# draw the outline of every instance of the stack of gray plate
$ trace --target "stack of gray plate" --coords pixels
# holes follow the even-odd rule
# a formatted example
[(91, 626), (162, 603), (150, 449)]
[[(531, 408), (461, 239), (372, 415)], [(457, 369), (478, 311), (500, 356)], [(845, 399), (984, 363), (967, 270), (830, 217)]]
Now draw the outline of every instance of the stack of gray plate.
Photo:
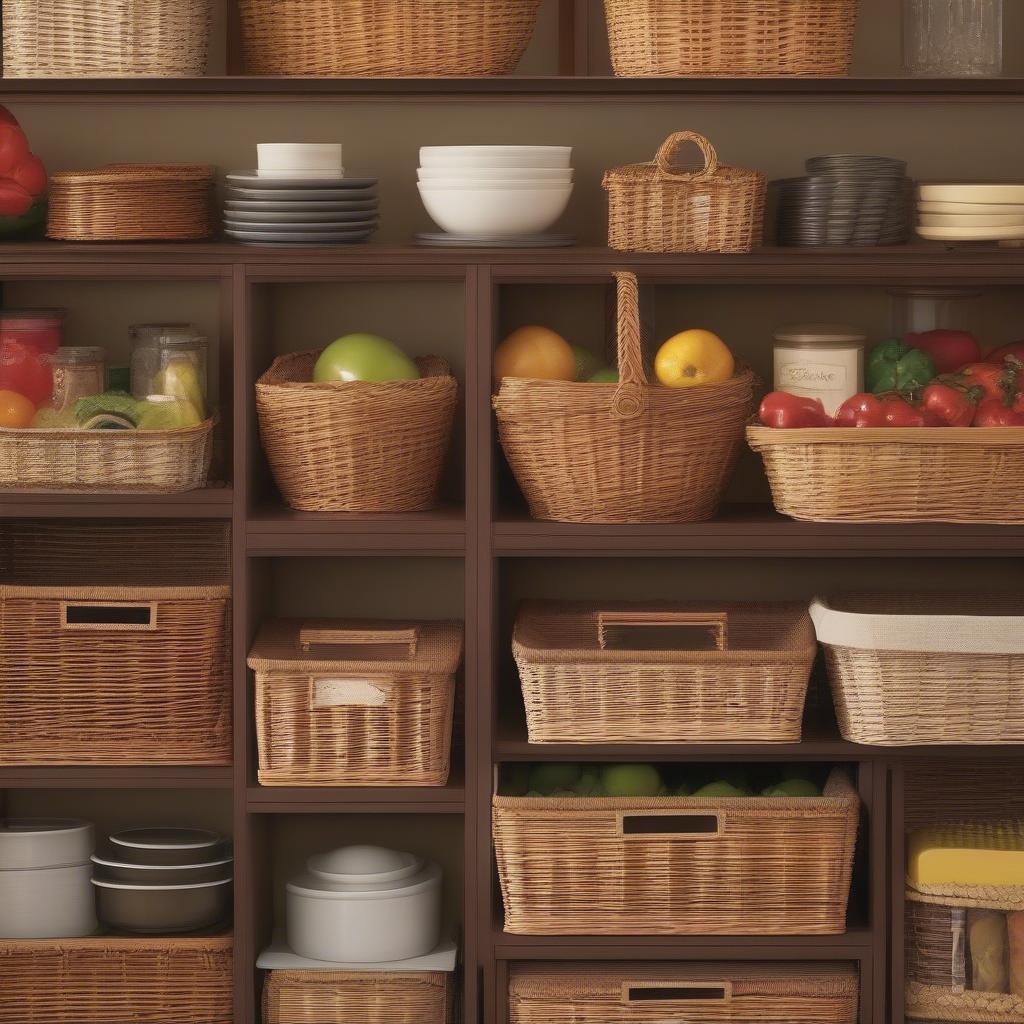
[(232, 172), (227, 175), (224, 210), (225, 233), (228, 237), (247, 244), (294, 246), (345, 244), (366, 241), (376, 230), (379, 221), (376, 178), (262, 177), (253, 170)]
[(776, 181), (778, 204), (778, 243), (784, 246), (885, 246), (905, 243), (909, 237), (913, 207), (913, 187), (906, 175), (906, 162), (886, 157), (841, 154), (816, 157), (806, 160), (807, 176)]

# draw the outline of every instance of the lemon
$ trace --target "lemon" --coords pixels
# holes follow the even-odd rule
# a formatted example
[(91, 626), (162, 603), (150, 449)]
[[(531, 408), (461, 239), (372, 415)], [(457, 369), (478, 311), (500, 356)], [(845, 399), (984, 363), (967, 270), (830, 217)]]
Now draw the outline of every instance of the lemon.
[(655, 358), (655, 373), (660, 383), (668, 387), (681, 388), (722, 382), (729, 379), (735, 371), (735, 360), (725, 343), (714, 333), (701, 329), (691, 329), (675, 335), (662, 345)]
[(199, 414), (201, 418), (205, 415), (205, 402), (202, 385), (195, 366), (191, 360), (186, 357), (171, 359), (157, 376), (155, 384), (155, 392), (188, 402)]

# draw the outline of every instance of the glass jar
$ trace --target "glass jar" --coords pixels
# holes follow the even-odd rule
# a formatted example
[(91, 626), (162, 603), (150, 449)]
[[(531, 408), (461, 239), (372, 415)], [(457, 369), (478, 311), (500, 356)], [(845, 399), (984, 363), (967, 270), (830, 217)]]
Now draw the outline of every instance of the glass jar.
[(89, 346), (61, 347), (46, 358), (52, 371), (53, 379), (53, 390), (50, 407), (59, 412), (73, 412), (77, 400), (104, 393), (106, 378), (105, 352), (102, 348)]
[(826, 324), (808, 324), (780, 328), (774, 334), (774, 386), (776, 390), (821, 400), (830, 416), (849, 398), (863, 390), (865, 333), (856, 327)]
[(904, 0), (903, 31), (904, 65), (908, 74), (927, 77), (999, 76), (1002, 68), (1003, 0)]
[(975, 315), (975, 303), (982, 293), (978, 290), (947, 288), (901, 288), (888, 290), (892, 305), (891, 315), (892, 335), (900, 338), (937, 329), (972, 332), (976, 325), (972, 322)]
[(62, 343), (63, 327), (66, 311), (61, 309), (0, 309), (0, 389), (13, 391), (23, 395), (38, 406), (50, 401), (53, 385), (51, 369), (45, 357), (56, 352)]
[(190, 401), (201, 417), (205, 417), (208, 403), (208, 342), (192, 324), (154, 324), (131, 327), (131, 392), (136, 399), (144, 399), (154, 395), (165, 395)]

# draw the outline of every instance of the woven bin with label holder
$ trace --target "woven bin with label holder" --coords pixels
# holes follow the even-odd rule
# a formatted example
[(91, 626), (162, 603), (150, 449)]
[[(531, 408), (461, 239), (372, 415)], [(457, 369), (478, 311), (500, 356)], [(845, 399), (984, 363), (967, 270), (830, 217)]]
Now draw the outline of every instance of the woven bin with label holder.
[(617, 337), (619, 384), (601, 384), (505, 377), (493, 399), (502, 449), (535, 519), (588, 523), (699, 522), (713, 517), (734, 469), (742, 440), (743, 427), (752, 410), (755, 379), (750, 369), (740, 366), (728, 381), (689, 388), (673, 388), (647, 383), (640, 333), (638, 280), (631, 272), (616, 272), (618, 302)]
[(645, 798), (493, 796), (493, 838), (504, 904), (506, 933), (542, 935), (823, 935), (844, 933), (860, 802), (845, 771), (832, 770), (821, 797), (651, 797)]
[(455, 622), (387, 622), (344, 620), (280, 620), (267, 623), (260, 631), (248, 661), (256, 676), (256, 717), (261, 785), (353, 786), (396, 785), (443, 786), (449, 774), (456, 673), (462, 656), (463, 628)]
[[(690, 130), (672, 134), (661, 146), (652, 162), (619, 167), (605, 172), (603, 185), (609, 196), (609, 248), (631, 252), (680, 253), (701, 252), (746, 253), (762, 243), (767, 180), (760, 172), (719, 164), (716, 151), (708, 139)], [(688, 142), (699, 147), (703, 165), (695, 171), (680, 170), (672, 164), (679, 149)]]
[(511, 642), (523, 690), (530, 742), (786, 742), (799, 743), (807, 685), (816, 652), (814, 632), (805, 607), (795, 604), (717, 606), (709, 612), (706, 604), (597, 605), (554, 602), (528, 602), (519, 609)]

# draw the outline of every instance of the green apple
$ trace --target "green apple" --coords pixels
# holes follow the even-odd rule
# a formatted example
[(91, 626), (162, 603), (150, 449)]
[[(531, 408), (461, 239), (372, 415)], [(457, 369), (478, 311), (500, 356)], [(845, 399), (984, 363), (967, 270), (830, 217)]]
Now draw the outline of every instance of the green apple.
[(602, 769), (601, 782), (608, 795), (614, 797), (657, 796), (662, 787), (662, 778), (655, 766), (648, 764), (609, 764)]
[(607, 367), (598, 370), (589, 377), (589, 382), (594, 383), (619, 383), (619, 375), (617, 370)]
[(391, 381), (419, 379), (420, 374), (415, 364), (398, 346), (386, 339), (372, 334), (350, 334), (338, 339), (327, 346), (321, 354), (314, 368), (313, 382)]
[(763, 792), (763, 795), (771, 797), (820, 797), (821, 792), (817, 785), (805, 779), (789, 779), (781, 782)]
[(578, 345), (573, 345), (572, 349), (576, 360), (576, 381), (586, 381), (603, 366), (598, 356), (588, 349)]
[(749, 791), (737, 787), (725, 780), (720, 780), (708, 784), (697, 790), (693, 795), (695, 797), (744, 797), (750, 795)]
[(579, 779), (582, 773), (581, 765), (574, 763), (546, 763), (535, 765), (531, 768), (529, 778), (529, 787), (531, 791), (537, 791), (543, 794), (552, 795), (557, 791), (571, 789)]
[(573, 786), (574, 793), (579, 796), (593, 796), (604, 795), (603, 788), (596, 770), (592, 767), (588, 766), (583, 771), (579, 778)]

